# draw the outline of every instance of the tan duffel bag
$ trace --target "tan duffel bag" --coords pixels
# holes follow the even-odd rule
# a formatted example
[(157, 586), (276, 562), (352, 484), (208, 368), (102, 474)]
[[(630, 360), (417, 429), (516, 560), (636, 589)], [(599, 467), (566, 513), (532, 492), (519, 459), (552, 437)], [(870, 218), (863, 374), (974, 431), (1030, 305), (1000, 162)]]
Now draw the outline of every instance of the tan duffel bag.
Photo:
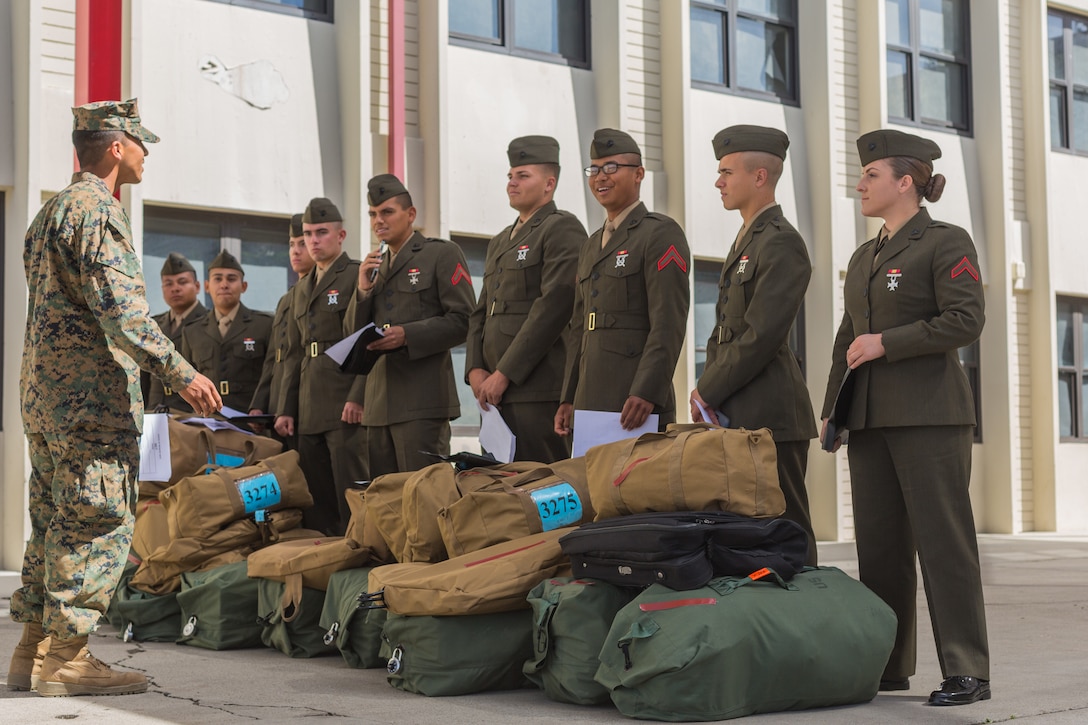
[(160, 547), (142, 560), (131, 581), (132, 587), (148, 593), (157, 594), (180, 590), (180, 575), (185, 572), (198, 571), (212, 558), (230, 551), (240, 551), (246, 555), (266, 544), (288, 539), (293, 536), (320, 537), (320, 532), (298, 528), (302, 521), (302, 512), (297, 509), (287, 509), (268, 514), (265, 523), (260, 524), (249, 518), (233, 522), (209, 537), (189, 537), (171, 540), (168, 544)]
[(673, 425), (663, 433), (648, 433), (638, 437), (590, 448), (586, 456), (590, 495), (597, 520), (638, 513), (661, 511), (727, 511), (757, 518), (780, 516), (785, 510), (785, 500), (778, 479), (776, 448), (769, 429), (750, 430), (713, 427), (705, 424)]
[(159, 499), (166, 509), (171, 538), (208, 537), (231, 522), (247, 517), (259, 510), (274, 511), (289, 508), (306, 509), (313, 505), (313, 499), (298, 463), (298, 453), (292, 450), (261, 461), (255, 465), (238, 468), (218, 468), (209, 474), (188, 477), (160, 493)]
[(594, 512), (590, 499), (583, 457), (556, 462), (549, 466), (539, 463), (519, 464), (533, 467), (525, 472), (500, 478), (496, 477), (485, 483), (468, 476), (458, 477), (464, 480), (460, 498), (438, 511), (437, 524), (445, 548), (451, 557), (474, 552), (492, 545), (567, 526), (574, 526), (594, 520)]
[(353, 539), (344, 537), (319, 537), (278, 543), (264, 548), (250, 555), (247, 560), (247, 573), (249, 577), (283, 582), (285, 586), (281, 603), (285, 621), (292, 621), (300, 610), (304, 588), (326, 591), (331, 574), (338, 571), (366, 566), (370, 560), (370, 552)]
[(365, 489), (359, 488), (352, 488), (345, 492), (346, 501), (351, 512), (351, 516), (345, 534), (345, 538), (352, 538), (365, 548), (370, 550), (371, 559), (374, 565), (397, 563), (386, 542), (378, 530), (373, 515), (368, 514), (367, 504), (365, 498)]
[(138, 558), (145, 559), (157, 550), (171, 542), (165, 508), (157, 498), (139, 498), (137, 501), (131, 548)]
[(168, 422), (170, 444), (171, 476), (168, 482), (142, 481), (138, 484), (141, 497), (154, 496), (184, 478), (202, 473), (210, 465), (228, 467), (250, 466), (259, 461), (282, 452), (283, 445), (273, 438), (226, 429), (213, 431), (201, 424), (184, 424), (185, 416), (170, 415)]
[(562, 552), (557, 540), (577, 527), (566, 527), (506, 542), (436, 564), (414, 563), (386, 565), (372, 569), (369, 578), (367, 598), (373, 608), (385, 608), (396, 614), (411, 616), (442, 616), (496, 613), (528, 608), (527, 594), (533, 587), (549, 577), (570, 575), (570, 561)]

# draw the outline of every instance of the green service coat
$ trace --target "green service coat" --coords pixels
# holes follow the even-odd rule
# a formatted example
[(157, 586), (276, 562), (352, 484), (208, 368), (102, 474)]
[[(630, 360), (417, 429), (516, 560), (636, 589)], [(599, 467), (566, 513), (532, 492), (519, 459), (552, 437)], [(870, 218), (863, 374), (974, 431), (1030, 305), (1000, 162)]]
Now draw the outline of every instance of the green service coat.
[(203, 320), (183, 327), (182, 354), (200, 372), (209, 378), (219, 388), (224, 405), (245, 412), (259, 381), (268, 344), (271, 337), (272, 315), (247, 308), (241, 303), (224, 339), (220, 335), (216, 315), (209, 312)]
[(662, 425), (675, 420), (675, 400), (672, 377), (684, 340), (690, 300), (689, 279), (690, 253), (684, 232), (677, 223), (665, 215), (648, 212), (643, 203), (637, 205), (602, 250), (603, 227), (595, 232), (583, 247), (578, 261), (577, 286), (565, 382), (561, 399), (578, 409), (619, 412), (631, 394), (652, 402)]
[(424, 418), (455, 419), (460, 413), (450, 349), (465, 342), (469, 317), (476, 301), (465, 257), (456, 243), (438, 239), (428, 239), (417, 231), (405, 242), (391, 265), (388, 256), (383, 260), (376, 281), (367, 296), (356, 291), (344, 332), (351, 333), (373, 321), (378, 327), (403, 326), (407, 343), (404, 347), (381, 356), (366, 379), (366, 402), (362, 423), (367, 426), (383, 426)]
[(573, 309), (578, 253), (588, 237), (584, 227), (572, 214), (558, 210), (552, 201), (535, 212), (511, 240), (512, 224), (489, 241), (480, 297), (469, 321), (465, 374), (477, 367), (492, 373), (499, 369), (512, 381), (503, 396), (503, 403), (558, 401), (562, 387), (567, 350), (566, 334)]
[[(159, 379), (148, 375), (149, 390), (146, 402), (146, 409), (151, 410), (163, 404), (174, 409), (190, 411), (190, 407), (173, 388), (166, 388)], [(185, 326), (199, 322), (208, 314), (208, 309), (198, 302), (192, 311), (183, 319), (182, 324), (176, 332), (170, 333), (167, 329), (171, 327), (170, 310), (152, 317), (175, 346), (180, 349)]]
[(817, 433), (809, 392), (794, 353), (789, 347), (789, 334), (805, 296), (812, 269), (804, 239), (784, 217), (778, 204), (762, 212), (752, 223), (726, 259), (719, 284), (719, 298), (715, 310), (716, 324), (707, 344), (707, 363), (696, 388), (709, 407), (723, 411), (732, 427), (755, 429), (769, 427), (776, 441), (796, 441), (814, 438)]

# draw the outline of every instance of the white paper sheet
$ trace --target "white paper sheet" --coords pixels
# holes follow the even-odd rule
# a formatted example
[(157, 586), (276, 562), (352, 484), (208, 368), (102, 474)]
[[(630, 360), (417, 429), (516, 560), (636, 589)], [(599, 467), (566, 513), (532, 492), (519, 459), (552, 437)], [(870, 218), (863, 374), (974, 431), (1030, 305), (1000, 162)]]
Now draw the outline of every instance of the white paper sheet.
[(373, 326), (371, 322), (369, 325), (349, 335), (339, 342), (326, 349), (325, 353), (333, 359), (338, 365), (342, 365), (354, 346), (355, 342), (363, 333), (367, 328)]
[(227, 421), (211, 418), (192, 417), (179, 422), (191, 425), (201, 425), (213, 431), (218, 430), (234, 430), (249, 435), (253, 435), (253, 432), (235, 425)]
[(164, 413), (144, 415), (143, 432), (140, 441), (140, 467), (138, 480), (147, 481), (166, 482), (170, 480), (172, 473), (172, 466), (170, 456), (170, 443), (168, 425), (169, 415)]
[(714, 411), (714, 415), (711, 415), (710, 411), (697, 400), (693, 400), (702, 416), (702, 421), (713, 425), (717, 425), (723, 427), (728, 427), (729, 423), (729, 418), (719, 411)]
[(227, 418), (232, 418), (242, 416), (248, 416), (248, 414), (237, 410), (225, 405), (223, 405), (219, 412), (222, 415)]
[(620, 413), (583, 410), (575, 410), (573, 424), (573, 457), (584, 456), (589, 447), (640, 436), (644, 433), (658, 432), (659, 418), (658, 414), (651, 414), (640, 428), (630, 431), (624, 430), (620, 424)]
[(476, 402), (481, 414), (481, 425), (479, 437), (481, 447), (502, 463), (509, 463), (513, 461), (516, 448), (516, 437), (505, 422), (496, 406), (489, 406), (489, 410), (485, 410)]

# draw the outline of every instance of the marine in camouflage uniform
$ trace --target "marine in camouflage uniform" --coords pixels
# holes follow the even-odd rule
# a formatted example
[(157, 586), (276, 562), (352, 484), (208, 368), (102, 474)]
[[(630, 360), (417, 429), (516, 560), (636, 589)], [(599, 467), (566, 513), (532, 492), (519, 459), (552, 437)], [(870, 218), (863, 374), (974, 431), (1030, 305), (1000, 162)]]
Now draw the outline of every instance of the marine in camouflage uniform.
[[(31, 667), (41, 668), (41, 695), (122, 694), (146, 690), (147, 678), (136, 673), (116, 673), (86, 652), (86, 636), (95, 629), (118, 582), (131, 542), (143, 411), (138, 368), (146, 368), (174, 387), (187, 390), (200, 409), (212, 410), (219, 404), (213, 388), (184, 360), (150, 316), (139, 259), (133, 249), (128, 215), (111, 193), (121, 184), (140, 181), (146, 143), (159, 139), (142, 127), (134, 101), (94, 103), (74, 109), (74, 131), (124, 131), (104, 136), (108, 141), (62, 191), (45, 204), (26, 233), (24, 255), (28, 304), (20, 384), (22, 414), (32, 468), (28, 489), (31, 530), (22, 565), (22, 586), (11, 597), (11, 618), (26, 625), (9, 670), (9, 685), (26, 690), (35, 685)], [(86, 168), (109, 171), (107, 180)]]

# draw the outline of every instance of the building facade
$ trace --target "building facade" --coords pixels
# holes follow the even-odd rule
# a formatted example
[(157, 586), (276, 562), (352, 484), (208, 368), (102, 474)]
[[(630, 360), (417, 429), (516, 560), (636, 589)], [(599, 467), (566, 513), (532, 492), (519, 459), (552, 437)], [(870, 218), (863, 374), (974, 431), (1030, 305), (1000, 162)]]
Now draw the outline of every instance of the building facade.
[[(402, 174), (417, 203), (422, 232), (460, 242), (474, 275), (481, 275), (486, 241), (515, 218), (505, 196), (507, 142), (518, 135), (549, 134), (560, 140), (563, 171), (555, 201), (594, 230), (604, 219), (581, 175), (593, 129), (608, 126), (632, 133), (644, 150), (643, 200), (684, 225), (695, 260), (686, 345), (673, 382), (682, 402), (701, 371), (722, 262), (741, 218), (720, 208), (711, 138), (722, 127), (747, 122), (783, 128), (792, 140), (778, 198), (808, 243), (815, 271), (793, 337), (817, 410), (827, 381), (832, 342), (842, 314), (841, 289), (848, 257), (878, 227), (861, 215), (854, 187), (860, 170), (854, 141), (861, 133), (888, 125), (935, 139), (945, 154), (936, 166), (949, 182), (932, 215), (968, 229), (976, 243), (987, 294), (987, 324), (979, 344), (960, 352), (979, 406), (971, 495), (980, 532), (1088, 531), (1088, 258), (1076, 180), (1088, 167), (1088, 0), (1048, 4), (1040, 0), (197, 0), (108, 0), (119, 9), (119, 95), (139, 98), (143, 121), (164, 140), (150, 149), (144, 182), (122, 192), (143, 259), (153, 311), (163, 310), (157, 272), (169, 250), (186, 253), (201, 273), (221, 248), (237, 254), (247, 269), (246, 306), (269, 310), (290, 283), (285, 223), (314, 196), (328, 196), (345, 211), (348, 253), (357, 257), (372, 247), (365, 196), (367, 178), (390, 170)], [(73, 169), (68, 108), (78, 101), (88, 14), (101, 11), (92, 0), (0, 0), (0, 92), (0, 236), (3, 240), (0, 441), (3, 462), (0, 567), (17, 567), (23, 550), (27, 463), (17, 400), (26, 298), (21, 258), (23, 233), (45, 199), (65, 186)], [(824, 455), (814, 444), (808, 474), (814, 521), (819, 539), (853, 538), (846, 451)], [(454, 434), (468, 447), (478, 423), (466, 389)]]

